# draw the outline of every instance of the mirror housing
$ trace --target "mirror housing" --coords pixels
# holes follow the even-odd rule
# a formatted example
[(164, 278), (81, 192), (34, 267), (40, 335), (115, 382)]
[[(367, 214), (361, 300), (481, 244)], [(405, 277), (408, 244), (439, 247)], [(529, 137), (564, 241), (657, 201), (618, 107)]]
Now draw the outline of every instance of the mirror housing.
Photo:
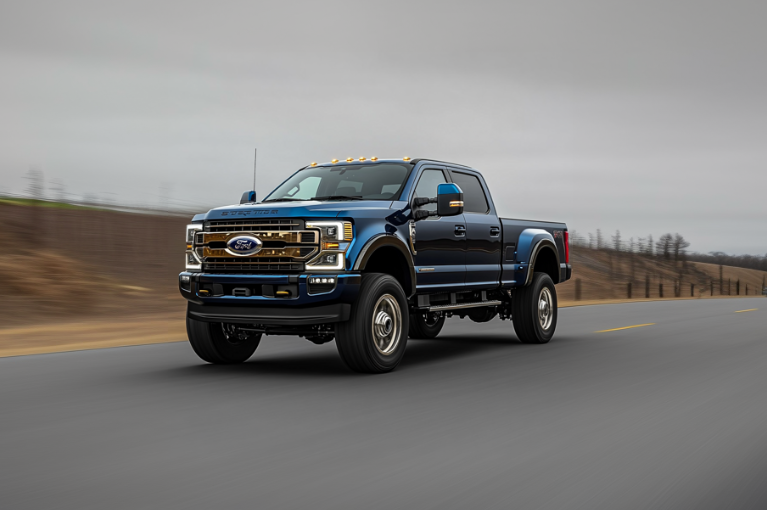
[(256, 192), (254, 191), (247, 191), (245, 192), (244, 192), (240, 200), (240, 204), (251, 203), (257, 202), (256, 201)]
[(462, 214), (464, 209), (463, 192), (457, 184), (453, 183), (444, 183), (437, 186), (437, 216), (452, 216)]

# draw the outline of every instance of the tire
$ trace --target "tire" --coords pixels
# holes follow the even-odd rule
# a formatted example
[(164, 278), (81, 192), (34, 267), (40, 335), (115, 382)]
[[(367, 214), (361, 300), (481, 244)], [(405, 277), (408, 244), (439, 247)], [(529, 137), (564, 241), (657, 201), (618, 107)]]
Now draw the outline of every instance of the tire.
[(544, 344), (549, 342), (553, 335), (556, 328), (558, 315), (556, 290), (552, 279), (545, 273), (535, 272), (531, 285), (516, 290), (512, 299), (512, 318), (514, 329), (520, 341), (526, 344)]
[(236, 330), (234, 325), (230, 324), (205, 322), (187, 318), (187, 332), (190, 343), (195, 353), (204, 361), (214, 364), (235, 364), (244, 362), (252, 356), (261, 341), (261, 333), (255, 334)]
[(409, 337), (417, 339), (432, 339), (438, 336), (445, 323), (445, 314), (436, 314), (427, 312), (411, 314), (409, 318)]
[(362, 275), (362, 282), (357, 300), (353, 303), (349, 321), (336, 324), (336, 345), (342, 360), (351, 370), (362, 373), (383, 373), (391, 371), (400, 363), (405, 351), (409, 326), (408, 303), (404, 292), (397, 280), (387, 274), (369, 273)]

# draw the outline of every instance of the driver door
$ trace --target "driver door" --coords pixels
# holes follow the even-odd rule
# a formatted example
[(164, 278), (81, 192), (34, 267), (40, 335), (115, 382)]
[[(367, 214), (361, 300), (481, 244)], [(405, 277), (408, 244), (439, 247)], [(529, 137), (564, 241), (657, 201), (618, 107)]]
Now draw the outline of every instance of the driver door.
[[(418, 291), (439, 292), (441, 288), (452, 288), (464, 286), (466, 270), (465, 260), (466, 254), (466, 228), (463, 214), (449, 217), (431, 217), (415, 223), (415, 253), (414, 258)], [(422, 169), (411, 198), (419, 197), (436, 198), (438, 184), (449, 182), (448, 175), (444, 167), (427, 167)], [(420, 207), (424, 210), (436, 211), (436, 203)]]

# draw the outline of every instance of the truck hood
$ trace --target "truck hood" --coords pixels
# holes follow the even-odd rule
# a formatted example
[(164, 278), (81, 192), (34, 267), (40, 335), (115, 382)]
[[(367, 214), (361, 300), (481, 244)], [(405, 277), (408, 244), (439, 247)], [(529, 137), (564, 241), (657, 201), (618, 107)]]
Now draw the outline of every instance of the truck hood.
[(266, 218), (295, 217), (316, 218), (354, 216), (361, 213), (367, 216), (387, 216), (396, 202), (377, 200), (368, 201), (318, 201), (296, 202), (278, 202), (251, 204), (236, 204), (212, 209), (206, 213), (194, 215), (193, 221), (199, 221), (236, 218), (248, 218), (261, 217)]

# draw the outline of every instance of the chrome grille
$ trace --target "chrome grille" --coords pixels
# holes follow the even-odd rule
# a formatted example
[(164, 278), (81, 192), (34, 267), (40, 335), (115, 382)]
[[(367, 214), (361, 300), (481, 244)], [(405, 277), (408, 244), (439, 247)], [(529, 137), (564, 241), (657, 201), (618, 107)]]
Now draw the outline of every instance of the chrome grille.
[[(319, 231), (314, 229), (306, 230), (303, 219), (253, 219), (236, 219), (216, 220), (205, 222), (203, 231), (195, 235), (195, 251), (202, 262), (202, 271), (207, 273), (246, 274), (255, 274), (275, 272), (288, 273), (302, 272), (305, 268), (304, 264), (319, 252)], [(233, 237), (247, 232), (260, 238), (263, 244), (262, 250), (250, 256), (234, 257), (225, 250), (226, 242)]]

